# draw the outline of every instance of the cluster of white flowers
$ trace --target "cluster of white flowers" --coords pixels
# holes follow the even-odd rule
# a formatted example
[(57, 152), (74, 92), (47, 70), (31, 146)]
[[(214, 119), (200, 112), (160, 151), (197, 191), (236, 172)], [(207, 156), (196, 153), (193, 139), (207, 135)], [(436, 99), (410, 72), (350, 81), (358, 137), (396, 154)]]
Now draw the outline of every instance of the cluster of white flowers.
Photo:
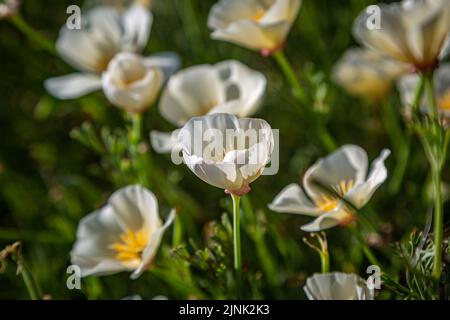
[[(230, 60), (211, 65), (196, 65), (177, 72), (181, 62), (176, 54), (168, 52), (145, 57), (141, 56), (148, 42), (153, 19), (148, 7), (133, 1), (126, 9), (105, 5), (97, 6), (84, 14), (81, 31), (62, 28), (56, 46), (62, 58), (80, 72), (47, 80), (45, 86), (50, 93), (61, 99), (73, 99), (100, 89), (114, 106), (132, 113), (142, 113), (154, 103), (162, 90), (159, 106), (160, 115), (177, 128), (174, 132), (151, 131), (152, 146), (157, 152), (166, 153), (176, 148), (182, 152), (185, 163), (200, 179), (233, 195), (242, 196), (250, 191), (250, 184), (260, 176), (269, 162), (274, 148), (274, 140), (271, 127), (265, 120), (248, 118), (256, 113), (262, 102), (268, 84), (265, 76), (238, 61)], [(386, 96), (394, 82), (412, 68), (422, 70), (434, 67), (445, 54), (450, 25), (450, 6), (447, 0), (406, 0), (399, 3), (379, 5), (382, 13), (381, 29), (369, 29), (366, 24), (367, 12), (363, 12), (354, 24), (354, 35), (365, 49), (351, 49), (336, 66), (335, 80), (352, 94), (379, 100)], [(164, 232), (173, 220), (174, 210), (163, 226), (158, 214), (158, 201), (151, 192), (139, 186), (129, 186), (114, 193), (104, 207), (85, 217), (79, 224), (77, 239), (71, 254), (73, 263), (82, 267), (82, 275), (104, 275), (126, 270), (131, 271), (134, 279), (150, 267)], [(358, 145), (345, 145), (313, 165), (304, 174), (302, 186), (290, 184), (277, 195), (269, 206), (272, 211), (308, 215), (315, 219), (301, 228), (305, 231), (314, 232), (351, 223), (356, 219), (357, 210), (365, 206), (388, 176), (384, 162), (391, 152), (385, 148), (369, 169), (368, 154)], [(281, 49), (300, 9), (301, 0), (221, 0), (212, 7), (207, 24), (213, 30), (211, 38), (232, 42), (268, 55)], [(374, 295), (357, 275), (332, 273), (314, 275), (306, 281), (305, 292), (310, 299), (373, 299)], [(202, 151), (208, 141), (192, 139), (198, 134), (202, 137), (211, 128), (225, 135), (226, 130), (232, 130), (246, 142), (248, 129), (265, 131), (255, 141), (241, 145), (235, 142), (224, 141), (216, 147), (214, 154), (206, 156)], [(450, 112), (450, 67), (445, 66), (435, 75), (440, 109)], [(410, 76), (399, 81), (405, 105), (411, 101), (411, 91), (418, 81), (416, 76)]]

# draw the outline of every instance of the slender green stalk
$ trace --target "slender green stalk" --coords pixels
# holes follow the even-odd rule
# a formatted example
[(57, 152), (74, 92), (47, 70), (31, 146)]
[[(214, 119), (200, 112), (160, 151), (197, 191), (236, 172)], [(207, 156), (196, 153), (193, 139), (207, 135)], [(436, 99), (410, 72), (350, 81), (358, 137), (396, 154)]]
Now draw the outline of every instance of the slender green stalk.
[(296, 97), (302, 102), (306, 102), (306, 97), (301, 85), (291, 65), (282, 50), (280, 50), (273, 53), (273, 57), (274, 57), (279, 66), (289, 83), (293, 87)]
[(236, 274), (236, 296), (238, 299), (241, 298), (242, 286), (242, 272), (241, 249), (240, 226), (240, 197), (236, 195), (231, 194), (232, 199), (233, 203), (233, 236), (234, 258), (234, 267)]
[(29, 40), (33, 42), (40, 47), (53, 55), (58, 55), (58, 54), (53, 43), (27, 23), (21, 16), (20, 14), (16, 14), (11, 17), (9, 21), (19, 30), (26, 36), (27, 36)]
[(432, 274), (435, 279), (440, 279), (442, 271), (442, 248), (444, 228), (443, 207), (442, 193), (441, 186), (441, 171), (439, 167), (432, 166), (432, 170), (434, 191), (434, 246), (435, 252), (434, 257), (433, 270)]
[(310, 236), (311, 239), (315, 239), (317, 242), (317, 244), (310, 242), (310, 240), (305, 237), (304, 239), (303, 237), (303, 242), (318, 253), (320, 258), (321, 264), (321, 272), (324, 273), (329, 273), (330, 271), (330, 263), (328, 245), (326, 234), (325, 232), (322, 232), (318, 233), (311, 233)]
[(445, 140), (441, 126), (438, 106), (436, 100), (433, 79), (433, 71), (425, 75), (426, 83), (426, 87), (428, 91), (428, 104), (433, 122), (430, 129), (432, 130), (431, 135), (432, 138), (428, 142), (432, 154), (429, 157), (432, 178), (434, 190), (434, 221), (433, 225), (434, 231), (434, 256), (432, 276), (436, 279), (440, 279), (442, 271), (442, 248), (444, 228), (443, 205), (442, 191), (441, 187), (442, 173), (442, 165), (445, 161), (444, 157), (447, 153), (443, 151), (443, 145), (445, 145)]
[(38, 300), (42, 298), (42, 295), (39, 286), (38, 286), (33, 274), (29, 268), (26, 264), (22, 262), (21, 269), (21, 274), (26, 287), (31, 299), (34, 300)]
[(142, 125), (143, 121), (141, 113), (134, 113), (130, 114), (131, 118), (131, 125), (129, 137), (130, 141), (130, 151), (132, 159), (133, 165), (137, 178), (138, 182), (143, 186), (148, 186), (147, 176), (146, 178), (144, 163), (143, 158), (139, 150), (139, 144), (141, 143), (142, 135)]
[(234, 268), (238, 274), (240, 274), (242, 265), (241, 258), (241, 250), (240, 227), (240, 197), (232, 194), (231, 195), (233, 202), (233, 231), (234, 253)]
[(324, 273), (329, 273), (330, 271), (330, 265), (329, 256), (328, 252), (320, 255), (321, 261), (321, 272)]
[(300, 103), (307, 105), (305, 110), (310, 114), (313, 119), (315, 127), (317, 134), (323, 145), (326, 149), (330, 152), (335, 150), (337, 145), (333, 137), (324, 125), (324, 123), (319, 120), (316, 113), (308, 106), (308, 100), (295, 72), (292, 66), (286, 57), (283, 51), (280, 50), (273, 53), (273, 56), (280, 68), (288, 82), (294, 90), (294, 94)]

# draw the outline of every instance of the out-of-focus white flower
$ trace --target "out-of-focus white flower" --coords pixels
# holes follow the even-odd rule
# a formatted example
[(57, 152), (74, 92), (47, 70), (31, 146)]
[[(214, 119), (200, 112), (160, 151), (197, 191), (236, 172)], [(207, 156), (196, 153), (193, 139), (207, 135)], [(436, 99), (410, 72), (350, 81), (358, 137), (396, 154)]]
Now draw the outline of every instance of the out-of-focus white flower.
[(220, 113), (199, 117), (195, 117), (188, 121), (180, 131), (179, 138), (182, 147), (184, 163), (201, 179), (212, 186), (224, 189), (227, 193), (231, 193), (240, 196), (250, 191), (250, 184), (261, 175), (265, 167), (269, 163), (274, 146), (274, 140), (271, 127), (265, 120), (259, 119), (244, 118), (240, 119), (233, 115)]
[(21, 5), (21, 1), (19, 0), (5, 0), (0, 3), (0, 19), (3, 19), (11, 16), (17, 14), (19, 10)]
[(346, 90), (350, 94), (359, 97), (367, 98), (371, 100), (379, 100), (385, 97), (391, 91), (394, 81), (400, 76), (404, 74), (408, 71), (407, 65), (403, 64), (370, 50), (355, 48), (348, 50), (339, 61), (336, 66), (334, 72), (334, 80)]
[(90, 7), (106, 5), (109, 6), (113, 6), (117, 7), (121, 9), (125, 9), (134, 4), (139, 4), (148, 8), (152, 8), (151, 7), (153, 0), (87, 0), (84, 5), (89, 8)]
[(368, 175), (368, 155), (361, 147), (354, 145), (345, 145), (333, 153), (315, 163), (305, 174), (303, 180), (304, 191), (298, 184), (290, 184), (278, 194), (269, 207), (272, 211), (307, 215), (316, 218), (313, 222), (303, 226), (301, 229), (308, 232), (315, 232), (339, 225), (346, 225), (355, 219), (354, 210), (347, 203), (358, 209), (363, 207), (370, 199), (375, 191), (387, 179), (387, 170), (384, 164), (385, 159), (389, 156), (390, 150), (384, 149), (378, 158), (373, 161), (371, 170)]
[[(434, 80), (435, 94), (438, 106), (438, 110), (442, 116), (447, 118), (450, 117), (450, 64), (443, 64), (434, 72)], [(416, 89), (420, 81), (419, 75), (408, 75), (398, 81), (398, 87), (403, 105), (410, 111), (411, 105), (413, 101)], [(420, 106), (421, 111), (425, 113), (429, 113), (428, 100), (429, 91), (424, 96)]]
[(208, 26), (213, 29), (212, 38), (232, 42), (253, 50), (262, 50), (267, 52), (271, 52), (275, 51), (282, 46), (292, 25), (298, 14), (301, 4), (301, 0), (219, 0), (211, 9), (208, 19)]
[(370, 24), (372, 11), (366, 10), (356, 19), (354, 26), (354, 34), (358, 41), (368, 47), (381, 53), (389, 56), (399, 61), (413, 65), (417, 70), (425, 70), (434, 66), (441, 55), (450, 31), (450, 2), (447, 0), (408, 0), (390, 4), (378, 4), (377, 6), (381, 9), (380, 28), (378, 29)]
[(349, 274), (337, 272), (321, 274), (315, 274), (307, 279), (306, 285), (304, 286), (304, 290), (309, 300), (374, 300), (374, 292), (367, 287), (365, 280), (354, 274)]
[[(175, 126), (180, 127), (193, 117), (216, 113), (225, 113), (234, 114), (240, 117), (246, 117), (251, 116), (256, 112), (260, 105), (265, 92), (267, 81), (263, 74), (249, 68), (238, 61), (230, 60), (213, 65), (200, 65), (188, 68), (179, 72), (172, 76), (164, 90), (160, 100), (159, 109), (163, 117)], [(176, 143), (176, 136), (178, 132), (168, 133), (153, 131), (151, 137), (153, 148), (158, 152), (170, 152)]]
[[(88, 11), (82, 18), (83, 24), (81, 30), (69, 30), (66, 26), (62, 27), (56, 46), (62, 58), (80, 72), (49, 79), (45, 83), (46, 89), (54, 96), (60, 99), (71, 99), (79, 97), (102, 88), (102, 73), (106, 71), (112, 59), (120, 52), (127, 52), (140, 53), (146, 47), (152, 24), (152, 15), (148, 9), (136, 4), (122, 12), (113, 7), (101, 6)], [(144, 59), (146, 66), (152, 65), (161, 69), (166, 77), (180, 66), (179, 58), (174, 53), (161, 53)]]
[(150, 267), (161, 241), (163, 234), (172, 222), (175, 216), (175, 211), (173, 210), (163, 226), (158, 213), (158, 203), (156, 197), (149, 191), (140, 186), (135, 185), (126, 187), (115, 192), (104, 207), (86, 216), (80, 221), (77, 232), (77, 239), (71, 253), (72, 264), (80, 266), (82, 276), (97, 275), (108, 275), (123, 271), (133, 271), (131, 278), (135, 279)]
[(107, 71), (104, 72), (102, 77), (103, 89), (106, 96), (113, 105), (131, 112), (141, 112), (147, 109), (156, 99), (163, 82), (163, 76), (162, 72), (159, 68), (151, 66), (147, 67), (144, 59), (140, 56), (133, 53), (124, 52), (118, 54), (109, 64)]

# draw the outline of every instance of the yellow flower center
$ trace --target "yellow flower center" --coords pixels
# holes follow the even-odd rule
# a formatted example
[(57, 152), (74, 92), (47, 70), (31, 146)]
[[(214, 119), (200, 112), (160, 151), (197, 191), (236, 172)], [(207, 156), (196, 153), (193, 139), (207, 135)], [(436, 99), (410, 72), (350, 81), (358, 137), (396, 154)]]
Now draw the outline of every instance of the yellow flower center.
[(133, 265), (140, 262), (141, 255), (148, 243), (149, 238), (149, 234), (143, 229), (136, 232), (129, 230), (124, 233), (120, 235), (120, 242), (115, 243), (109, 247), (117, 252), (116, 259), (126, 265)]
[(256, 12), (252, 17), (251, 19), (257, 22), (258, 22), (263, 18), (266, 13), (266, 9), (265, 11), (264, 9), (260, 7), (258, 8), (257, 8)]
[(339, 184), (332, 187), (337, 194), (338, 195), (323, 194), (317, 199), (314, 201), (318, 208), (325, 212), (327, 212), (335, 209), (338, 207), (341, 196), (342, 197), (349, 191), (353, 188), (354, 182), (351, 178), (350, 180), (342, 180)]
[(438, 104), (440, 109), (445, 110), (450, 110), (450, 90), (447, 90), (447, 91), (444, 95), (439, 98)]

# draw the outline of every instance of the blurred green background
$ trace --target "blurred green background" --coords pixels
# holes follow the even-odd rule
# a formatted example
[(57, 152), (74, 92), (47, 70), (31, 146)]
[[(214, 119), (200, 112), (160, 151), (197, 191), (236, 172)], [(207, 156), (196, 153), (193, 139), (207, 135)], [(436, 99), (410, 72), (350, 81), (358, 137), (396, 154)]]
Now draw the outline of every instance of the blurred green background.
[[(70, 137), (71, 130), (88, 120), (98, 131), (103, 126), (118, 128), (125, 126), (120, 111), (109, 105), (100, 92), (74, 101), (57, 101), (44, 91), (43, 80), (68, 73), (72, 69), (57, 57), (42, 49), (7, 21), (2, 20), (0, 28), (0, 248), (17, 240), (23, 241), (24, 257), (45, 294), (54, 299), (120, 298), (137, 293), (148, 299), (161, 294), (171, 298), (227, 298), (227, 276), (217, 269), (209, 274), (200, 272), (201, 267), (181, 268), (190, 274), (187, 278), (166, 275), (162, 272), (150, 272), (133, 282), (126, 273), (100, 278), (83, 279), (81, 291), (66, 289), (66, 268), (70, 263), (69, 254), (79, 219), (102, 205), (118, 186), (111, 182), (110, 173), (101, 165), (101, 157)], [(298, 228), (308, 220), (304, 217), (270, 212), (266, 206), (284, 186), (299, 179), (308, 166), (327, 153), (312, 129), (311, 121), (295, 112), (295, 102), (274, 60), (232, 44), (211, 40), (206, 23), (208, 13), (215, 0), (155, 0), (153, 9), (154, 23), (146, 54), (162, 51), (176, 51), (182, 58), (183, 67), (229, 59), (237, 59), (268, 76), (268, 91), (262, 107), (256, 116), (267, 120), (273, 128), (280, 128), (280, 172), (275, 176), (263, 176), (252, 185), (251, 203), (259, 219), (244, 218), (243, 233), (244, 268), (250, 285), (245, 297), (254, 298), (300, 299), (305, 297), (301, 288), (307, 275), (321, 270), (318, 256), (301, 241), (305, 234)], [(287, 41), (285, 52), (296, 69), (308, 76), (307, 90), (327, 89), (327, 97), (315, 107), (321, 109), (330, 131), (339, 145), (350, 143), (362, 146), (372, 160), (384, 148), (392, 148), (382, 121), (381, 107), (348, 96), (329, 79), (333, 66), (347, 48), (355, 45), (351, 32), (352, 20), (372, 1), (305, 0)], [(427, 166), (420, 144), (413, 137), (411, 154), (405, 178), (398, 194), (387, 193), (389, 179), (375, 195), (365, 212), (376, 227), (364, 234), (372, 239), (375, 252), (386, 270), (396, 275), (400, 267), (391, 249), (394, 242), (406, 236), (415, 227), (422, 228), (425, 224), (427, 208), (426, 194)], [(167, 180), (178, 186), (197, 202), (200, 210), (195, 217), (185, 218), (194, 221), (196, 235), (184, 230), (183, 239), (189, 255), (206, 258), (199, 253), (208, 243), (212, 220), (220, 221), (222, 213), (230, 211), (231, 201), (219, 190), (200, 181), (185, 167), (172, 165), (169, 156), (154, 154), (150, 155)], [(82, 1), (68, 0), (25, 1), (20, 11), (24, 20), (53, 42), (67, 17), (66, 8)], [(328, 232), (331, 255), (331, 269), (358, 273), (366, 277), (365, 268), (368, 264), (358, 244), (347, 229), (335, 228)], [(0, 299), (27, 299), (28, 294), (12, 263), (0, 277)], [(146, 139), (151, 129), (168, 130), (173, 129), (159, 114), (156, 105), (145, 114)], [(154, 264), (162, 266), (173, 257), (170, 231)], [(172, 205), (161, 196), (161, 190), (155, 189), (164, 215)], [(224, 247), (225, 265), (231, 266), (231, 248)], [(392, 108), (400, 109), (399, 100), (395, 92), (391, 98)], [(390, 170), (396, 165), (396, 152), (386, 162)]]

